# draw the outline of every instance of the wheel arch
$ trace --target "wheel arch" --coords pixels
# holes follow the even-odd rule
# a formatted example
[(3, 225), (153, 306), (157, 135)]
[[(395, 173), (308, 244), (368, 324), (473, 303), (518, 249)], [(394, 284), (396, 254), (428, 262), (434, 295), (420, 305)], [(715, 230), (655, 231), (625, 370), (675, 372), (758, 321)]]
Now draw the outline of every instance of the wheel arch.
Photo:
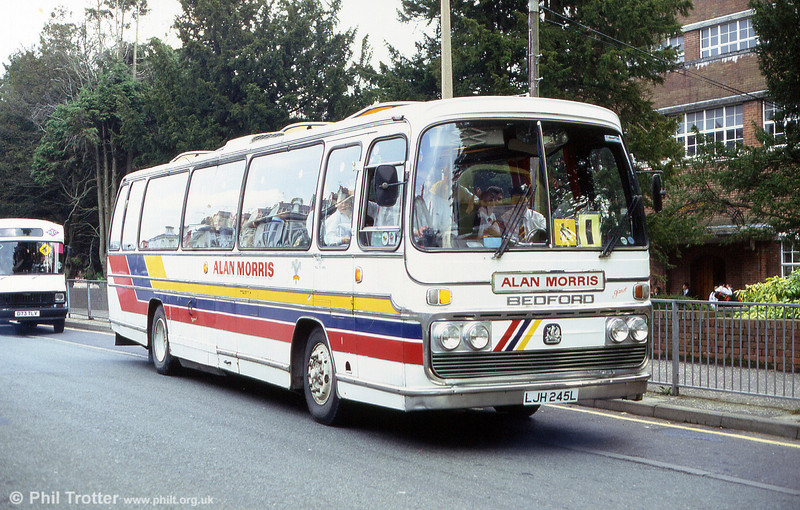
[[(151, 299), (148, 305), (147, 320), (147, 327), (146, 332), (147, 344), (145, 347), (149, 349), (151, 346), (151, 335), (153, 318), (155, 313), (159, 306), (163, 307), (163, 303), (157, 299)], [(166, 316), (166, 309), (165, 314)]]
[(314, 329), (320, 328), (327, 339), (327, 333), (324, 326), (318, 319), (307, 317), (303, 317), (298, 320), (295, 326), (291, 343), (290, 360), (290, 390), (303, 390), (303, 366), (304, 362), (303, 358), (306, 344), (311, 333)]

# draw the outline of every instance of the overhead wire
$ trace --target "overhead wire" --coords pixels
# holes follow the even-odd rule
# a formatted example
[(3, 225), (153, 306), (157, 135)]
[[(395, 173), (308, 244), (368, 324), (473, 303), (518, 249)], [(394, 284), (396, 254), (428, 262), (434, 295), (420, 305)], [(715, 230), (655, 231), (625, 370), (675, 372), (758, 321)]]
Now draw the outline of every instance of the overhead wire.
[[(601, 37), (601, 38), (580, 32), (573, 27), (545, 18), (545, 21), (552, 24), (599, 42), (610, 46), (615, 45), (622, 48), (632, 50), (664, 65), (671, 66), (673, 63), (622, 41), (579, 22), (541, 5), (540, 9), (550, 13), (565, 21), (567, 23), (576, 25), (591, 33)], [(756, 100), (761, 99), (751, 93), (743, 91), (724, 83), (718, 81), (688, 69), (684, 65), (674, 72), (680, 72), (690, 77), (701, 80), (709, 84), (713, 85), (733, 94), (750, 97)]]

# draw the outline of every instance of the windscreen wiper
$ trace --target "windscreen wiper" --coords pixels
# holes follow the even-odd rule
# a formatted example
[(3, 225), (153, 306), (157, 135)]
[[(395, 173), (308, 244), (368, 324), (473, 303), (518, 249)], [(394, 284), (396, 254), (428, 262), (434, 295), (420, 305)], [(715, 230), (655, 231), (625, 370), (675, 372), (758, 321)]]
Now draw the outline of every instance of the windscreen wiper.
[[(521, 201), (515, 206), (510, 220), (503, 231), (501, 243), (493, 255), (493, 259), (499, 259), (507, 250), (511, 239), (512, 233), (517, 230), (517, 226), (523, 215), (528, 203), (530, 197), (534, 196), (538, 183), (536, 176), (532, 172), (531, 179), (531, 184), (526, 190)], [(537, 121), (538, 138), (537, 149), (537, 154), (539, 161), (539, 166), (538, 170), (542, 175), (546, 175), (546, 168), (542, 126), (541, 121)]]
[(606, 242), (599, 256), (601, 258), (608, 257), (614, 249), (618, 242), (623, 229), (630, 224), (631, 212), (637, 209), (641, 201), (641, 195), (635, 195), (632, 200), (625, 214)]

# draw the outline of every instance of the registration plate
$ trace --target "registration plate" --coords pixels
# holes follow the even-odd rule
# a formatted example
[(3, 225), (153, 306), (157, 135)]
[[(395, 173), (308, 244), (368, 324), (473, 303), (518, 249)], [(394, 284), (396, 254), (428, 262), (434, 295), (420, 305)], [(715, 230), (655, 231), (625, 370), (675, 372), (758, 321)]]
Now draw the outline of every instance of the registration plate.
[(37, 310), (33, 310), (35, 311), (15, 311), (15, 317), (19, 318), (32, 317), (39, 317), (41, 313)]
[(529, 391), (524, 392), (524, 405), (537, 405), (553, 403), (567, 403), (576, 402), (578, 399), (578, 389), (570, 389), (568, 390)]

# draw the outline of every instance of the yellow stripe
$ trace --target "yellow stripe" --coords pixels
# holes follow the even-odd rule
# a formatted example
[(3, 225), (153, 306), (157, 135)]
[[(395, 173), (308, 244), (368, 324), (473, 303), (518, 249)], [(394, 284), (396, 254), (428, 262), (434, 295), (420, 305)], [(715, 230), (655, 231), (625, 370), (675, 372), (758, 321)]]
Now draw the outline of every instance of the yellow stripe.
[[(399, 313), (392, 304), (390, 298), (383, 298), (335, 295), (248, 288), (151, 280), (151, 284), (154, 289), (215, 297), (225, 297), (237, 299), (246, 299), (292, 305), (302, 305), (345, 310), (353, 310), (361, 312), (369, 312), (395, 314)], [(148, 271), (151, 271), (149, 262), (148, 263)], [(149, 275), (154, 276), (153, 272)], [(161, 267), (163, 271), (163, 263)]]
[(166, 278), (166, 274), (164, 266), (162, 257), (159, 255), (145, 255), (144, 259), (148, 272), (149, 276), (152, 278)]
[(389, 298), (379, 298), (355, 296), (354, 299), (354, 307), (356, 311), (366, 311), (393, 314), (397, 314), (398, 310), (394, 306)]
[(533, 324), (524, 338), (518, 345), (515, 350), (520, 351), (524, 350), (526, 346), (532, 337), (534, 333), (542, 321), (543, 320), (536, 320)]
[(664, 427), (691, 431), (695, 431), (718, 436), (741, 439), (760, 443), (800, 449), (800, 443), (794, 443), (783, 441), (772, 440), (735, 433), (729, 432), (724, 432), (685, 425), (681, 425), (648, 419), (623, 416), (609, 412), (591, 410), (584, 408), (575, 407), (571, 405), (554, 405), (562, 409), (583, 413), (609, 417), (620, 420), (652, 425), (658, 425)]

